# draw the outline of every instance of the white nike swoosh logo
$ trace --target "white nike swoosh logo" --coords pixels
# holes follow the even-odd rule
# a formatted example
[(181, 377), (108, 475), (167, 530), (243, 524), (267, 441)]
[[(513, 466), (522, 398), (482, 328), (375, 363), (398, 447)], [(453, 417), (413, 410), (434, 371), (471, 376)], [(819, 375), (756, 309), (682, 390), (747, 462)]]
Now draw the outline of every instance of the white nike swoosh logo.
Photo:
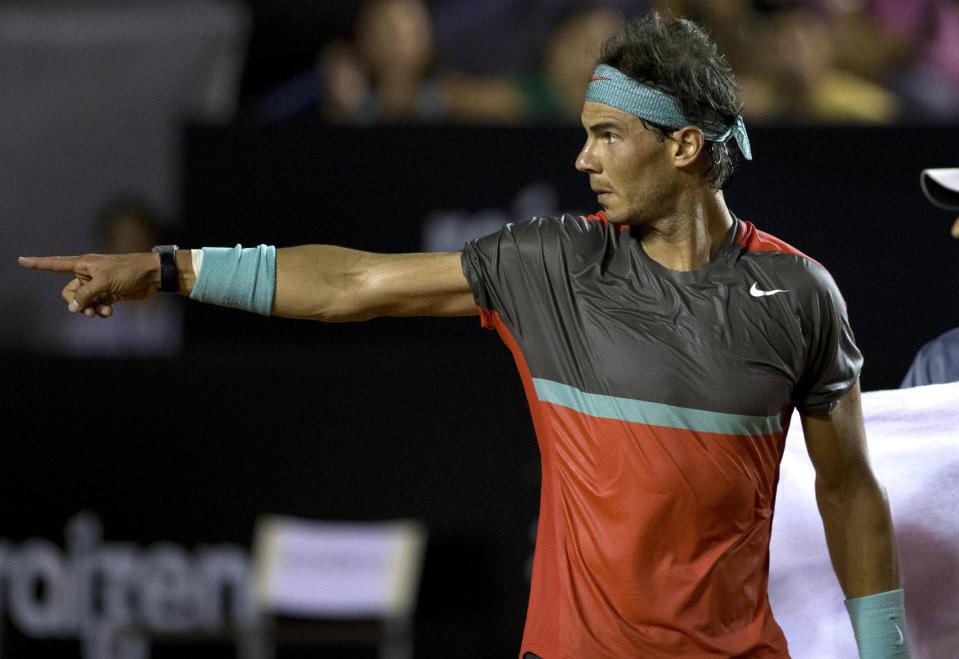
[(756, 282), (754, 282), (749, 290), (750, 294), (754, 297), (758, 297), (774, 295), (780, 293), (789, 292), (789, 289), (783, 289), (763, 290), (759, 289)]

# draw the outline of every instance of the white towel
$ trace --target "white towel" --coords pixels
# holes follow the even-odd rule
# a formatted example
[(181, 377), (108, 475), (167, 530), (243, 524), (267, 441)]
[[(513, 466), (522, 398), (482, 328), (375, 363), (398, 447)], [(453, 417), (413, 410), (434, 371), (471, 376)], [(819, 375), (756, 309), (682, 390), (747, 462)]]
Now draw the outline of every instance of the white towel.
[[(945, 659), (959, 657), (959, 383), (863, 393), (863, 410), (872, 465), (890, 500), (900, 556), (900, 564), (914, 659)], [(830, 564), (814, 492), (814, 472), (806, 451), (798, 413), (792, 420), (782, 467), (771, 543), (770, 598), (774, 614), (785, 632), (793, 659), (837, 659), (857, 657), (856, 646), (838, 583)]]

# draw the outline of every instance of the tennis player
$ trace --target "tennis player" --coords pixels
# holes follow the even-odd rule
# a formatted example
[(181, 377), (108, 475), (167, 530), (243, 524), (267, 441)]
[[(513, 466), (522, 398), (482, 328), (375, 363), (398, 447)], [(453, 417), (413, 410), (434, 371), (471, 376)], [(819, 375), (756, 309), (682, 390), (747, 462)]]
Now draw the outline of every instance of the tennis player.
[(608, 41), (588, 87), (581, 119), (587, 136), (575, 166), (588, 177), (602, 210), (589, 217), (539, 218), (506, 226), (454, 253), (376, 254), (329, 246), (179, 249), (160, 245), (154, 253), (21, 258), (23, 267), (73, 274), (62, 294), (71, 312), (108, 318), (115, 303), (164, 291), (267, 315), (338, 322), (385, 316), (479, 316), (511, 349), (528, 397), (542, 458), (541, 504), (529, 606), (519, 657), (587, 659), (635, 657), (788, 657), (787, 643), (767, 599), (769, 544), (779, 466), (793, 408), (800, 410), (830, 556), (846, 599), (861, 657), (908, 657), (908, 634), (889, 507), (869, 464), (857, 382), (862, 362), (838, 288), (824, 266), (731, 212), (721, 193), (739, 157), (752, 158), (733, 74), (706, 34), (693, 23), (654, 13), (625, 27)]

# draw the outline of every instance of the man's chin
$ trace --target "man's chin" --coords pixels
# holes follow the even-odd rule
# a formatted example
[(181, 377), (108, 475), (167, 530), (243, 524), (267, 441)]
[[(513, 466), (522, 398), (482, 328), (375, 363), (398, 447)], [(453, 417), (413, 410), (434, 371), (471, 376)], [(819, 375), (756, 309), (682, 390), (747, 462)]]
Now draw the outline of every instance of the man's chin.
[(627, 223), (627, 218), (624, 213), (609, 208), (604, 206), (604, 211), (607, 222), (613, 225), (618, 225)]
[(644, 218), (633, 208), (613, 205), (609, 206), (601, 204), (603, 208), (607, 222), (612, 225), (618, 226), (623, 225), (640, 225), (645, 223)]

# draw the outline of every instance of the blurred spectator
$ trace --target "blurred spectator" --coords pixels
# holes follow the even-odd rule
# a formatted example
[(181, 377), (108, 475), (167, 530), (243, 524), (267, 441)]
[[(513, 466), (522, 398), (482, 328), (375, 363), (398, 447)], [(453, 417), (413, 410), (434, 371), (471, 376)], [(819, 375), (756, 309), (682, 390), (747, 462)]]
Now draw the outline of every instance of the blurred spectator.
[(596, 63), (601, 45), (619, 26), (623, 18), (619, 11), (604, 4), (587, 4), (558, 15), (545, 41), (535, 68), (521, 75), (510, 78), (479, 77), (450, 74), (443, 80), (450, 116), (459, 120), (550, 123), (579, 123), (587, 83)]
[[(437, 49), (444, 67), (465, 75), (510, 78), (522, 75), (534, 67), (542, 52), (542, 47), (560, 17), (590, 5), (600, 4), (595, 0), (486, 0), (435, 0), (431, 5), (435, 22)], [(624, 15), (645, 15), (651, 7), (651, 0), (602, 0), (601, 4)]]
[[(180, 351), (183, 341), (182, 301), (175, 296), (159, 295), (144, 300), (114, 307), (113, 314), (109, 319), (91, 318), (78, 314), (65, 315), (61, 346), (66, 352), (79, 356), (116, 357), (173, 357)], [(111, 200), (101, 210), (97, 219), (99, 248), (108, 253), (148, 252), (157, 244), (163, 242), (157, 218), (147, 205), (135, 198), (124, 197)]]
[(732, 0), (723, 3), (703, 0), (661, 0), (660, 4), (707, 26), (738, 75), (745, 112), (749, 118), (772, 121), (885, 123), (904, 120), (923, 121), (954, 119), (959, 111), (959, 85), (959, 4), (953, 0), (923, 0), (915, 3), (896, 0)]
[(777, 95), (778, 91), (768, 69), (755, 54), (761, 45), (768, 50), (768, 20), (764, 12), (758, 9), (754, 0), (729, 0), (725, 2), (716, 2), (712, 0), (658, 0), (657, 4), (660, 11), (668, 11), (695, 21), (708, 29), (719, 49), (735, 72), (739, 86), (739, 95), (747, 118), (764, 120), (772, 117), (781, 111), (781, 102)]
[(768, 4), (764, 15), (756, 18), (751, 38), (755, 47), (749, 58), (751, 62), (740, 75), (743, 88), (744, 113), (748, 118), (795, 123), (831, 122), (884, 124), (894, 122), (899, 115), (899, 102), (894, 94), (880, 85), (839, 65), (832, 31), (825, 15), (810, 7), (809, 3), (786, 2)]
[(889, 123), (900, 120), (937, 121), (959, 117), (959, 0), (727, 0), (530, 0), (432, 0), (432, 17), (424, 0), (366, 0), (357, 12), (353, 38), (330, 41), (321, 50), (312, 68), (266, 94), (254, 114), (258, 121), (274, 121), (310, 111), (341, 123), (472, 121), (500, 123), (576, 121), (583, 92), (580, 71), (590, 69), (602, 40), (624, 15), (654, 6), (706, 25), (737, 74), (745, 113), (749, 119), (795, 123)]
[(370, 0), (363, 4), (357, 17), (353, 44), (339, 39), (324, 45), (313, 69), (297, 76), (266, 95), (255, 113), (255, 119), (262, 121), (278, 121), (301, 113), (318, 111), (332, 121), (365, 125), (378, 122), (432, 122), (444, 118), (446, 111), (443, 94), (435, 72), (431, 18), (423, 0)]
[(752, 0), (727, 0), (721, 3), (710, 0), (661, 0), (657, 3), (661, 12), (669, 11), (675, 15), (686, 17), (708, 28), (709, 32), (732, 67), (735, 72), (751, 64), (751, 56), (755, 47), (752, 41), (756, 27), (756, 19), (759, 15)]
[(828, 21), (837, 66), (886, 87), (899, 97), (902, 118), (914, 121), (939, 121), (956, 117), (959, 109), (959, 3), (948, 0), (923, 0), (915, 2), (902, 2), (895, 0), (807, 0), (806, 4), (814, 9)]
[(907, 57), (891, 62), (886, 73), (893, 88), (905, 98), (911, 110), (923, 119), (954, 119), (959, 116), (959, 3), (954, 0), (864, 0), (865, 13), (888, 34), (902, 44)]
[[(554, 19), (544, 45), (532, 44), (541, 51), (538, 62), (519, 76), (475, 76), (447, 70), (440, 75), (434, 52), (430, 15), (422, 0), (372, 0), (363, 5), (358, 15), (354, 41), (334, 40), (323, 46), (314, 69), (299, 75), (267, 94), (256, 113), (256, 120), (271, 122), (307, 112), (318, 112), (332, 122), (366, 124), (381, 122), (433, 122), (446, 118), (458, 121), (505, 123), (554, 121), (577, 122), (581, 109), (585, 87), (604, 39), (619, 25), (623, 15), (615, 3), (568, 3), (566, 12), (551, 6)], [(490, 53), (498, 47), (485, 44)]]
[(577, 9), (562, 16), (557, 20), (544, 45), (539, 66), (532, 74), (520, 78), (520, 88), (524, 97), (524, 119), (538, 121), (547, 120), (579, 123), (587, 84), (596, 64), (601, 45), (622, 23), (622, 15), (614, 9), (601, 5), (596, 5)]
[(370, 93), (356, 109), (356, 116), (360, 121), (435, 120), (442, 117), (444, 110), (441, 93), (434, 74), (434, 55), (431, 17), (423, 0), (373, 0), (364, 5), (358, 20), (357, 49), (367, 66), (371, 85)]
[(810, 0), (806, 3), (828, 21), (834, 52), (834, 59), (838, 66), (870, 80), (881, 83), (888, 81), (890, 71), (906, 64), (910, 56), (910, 41), (888, 30), (865, 9), (866, 0)]
[(322, 49), (317, 63), (319, 79), (318, 84), (324, 84), (325, 97), (321, 107), (321, 112), (326, 119), (336, 123), (350, 123), (358, 116), (360, 107), (370, 98), (370, 83), (364, 62), (351, 43), (345, 40), (333, 40)]

